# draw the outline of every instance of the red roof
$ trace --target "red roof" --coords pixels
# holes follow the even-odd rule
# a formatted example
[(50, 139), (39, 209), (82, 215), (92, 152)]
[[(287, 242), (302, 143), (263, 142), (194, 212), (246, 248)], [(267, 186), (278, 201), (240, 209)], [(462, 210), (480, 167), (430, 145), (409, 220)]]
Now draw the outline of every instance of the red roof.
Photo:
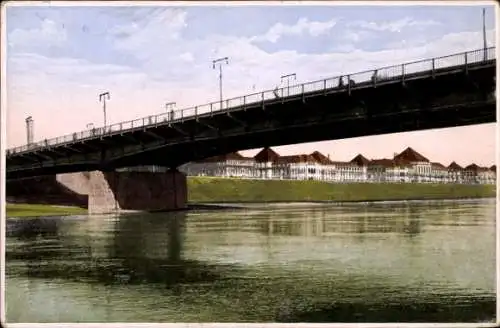
[(359, 166), (368, 166), (370, 164), (370, 160), (369, 160), (362, 155), (360, 153), (349, 162), (357, 164)]
[(280, 155), (275, 152), (275, 151), (268, 147), (266, 147), (254, 156), (255, 161), (260, 162), (273, 162), (277, 160), (280, 156)]
[(296, 155), (282, 156), (276, 159), (274, 162), (277, 163), (285, 164), (285, 163), (289, 164), (294, 163), (318, 163), (318, 162), (312, 155), (298, 154), (300, 155)]
[(448, 167), (448, 169), (455, 170), (463, 170), (463, 168), (455, 162), (453, 161)]
[(445, 170), (446, 168), (445, 166), (438, 162), (432, 162), (431, 165), (433, 167), (439, 169)]
[(412, 147), (408, 147), (402, 152), (394, 157), (394, 160), (398, 162), (403, 162), (407, 163), (412, 162), (429, 162), (429, 160), (425, 157), (411, 148)]
[(410, 163), (402, 161), (394, 161), (394, 166), (397, 167), (410, 167), (410, 169), (413, 165)]
[(329, 157), (326, 156), (318, 151), (316, 151), (310, 154), (317, 162), (321, 164), (326, 165), (332, 164), (332, 162)]
[(370, 162), (370, 166), (376, 166), (391, 167), (395, 165), (394, 160), (383, 158), (385, 159), (372, 159)]
[(473, 171), (477, 171), (480, 170), (480, 167), (474, 163), (472, 164), (471, 164), (465, 167), (465, 170)]
[(465, 170), (469, 171), (478, 172), (484, 171), (488, 171), (491, 169), (487, 167), (481, 167), (473, 163), (465, 168)]

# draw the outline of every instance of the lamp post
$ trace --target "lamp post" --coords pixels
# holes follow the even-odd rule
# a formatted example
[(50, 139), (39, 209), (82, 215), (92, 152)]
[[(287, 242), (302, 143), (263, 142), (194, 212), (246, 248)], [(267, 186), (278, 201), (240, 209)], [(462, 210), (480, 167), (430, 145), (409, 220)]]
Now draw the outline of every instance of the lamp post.
[(216, 69), (216, 65), (220, 66), (219, 67), (219, 82), (220, 100), (220, 104), (221, 110), (223, 106), (223, 102), (222, 83), (222, 64), (228, 64), (228, 57), (223, 57), (212, 61), (213, 65), (213, 69)]
[(165, 107), (168, 112), (169, 109), (173, 109), (176, 105), (176, 102), (169, 102), (165, 104)]
[(106, 99), (110, 100), (110, 96), (109, 92), (105, 92), (100, 94), (99, 95), (99, 101), (102, 102), (103, 102), (103, 106), (104, 122), (104, 127), (105, 129), (107, 125), (106, 112)]
[(290, 79), (293, 78), (293, 80), (296, 80), (296, 73), (291, 73), (293, 74), (289, 74), (281, 76), (281, 81), (282, 83), (285, 78), (287, 81), (287, 96), (289, 96)]
[(28, 146), (30, 146), (33, 144), (34, 138), (34, 122), (32, 116), (28, 116), (25, 121), (26, 123), (27, 141)]
[(482, 13), (483, 31), (483, 48), (484, 46), (483, 60), (486, 61), (487, 59), (487, 47), (486, 32), (485, 15), (485, 8), (483, 8)]

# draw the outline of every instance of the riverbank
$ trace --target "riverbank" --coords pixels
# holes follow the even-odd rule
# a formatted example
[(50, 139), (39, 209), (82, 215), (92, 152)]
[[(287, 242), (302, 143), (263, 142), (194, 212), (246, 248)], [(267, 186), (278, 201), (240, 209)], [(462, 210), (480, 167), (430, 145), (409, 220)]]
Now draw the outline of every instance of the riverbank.
[(270, 180), (255, 180), (201, 177), (188, 177), (188, 199), (190, 203), (234, 203), (283, 202), (349, 202), (372, 201), (421, 200), (484, 198), (496, 197), (496, 185), (431, 184), (401, 183), (359, 183), (339, 184), (316, 181)]
[(87, 214), (87, 209), (74, 206), (59, 206), (40, 204), (6, 204), (6, 217), (23, 217), (46, 216), (53, 216), (72, 215), (76, 215)]
[[(463, 185), (441, 184), (423, 184), (403, 183), (399, 184), (367, 183), (338, 184), (316, 181), (260, 180), (232, 179), (207, 177), (187, 177), (189, 210), (230, 209), (229, 203), (276, 203), (295, 202), (310, 203), (333, 202), (337, 203), (348, 202), (395, 201), (408, 200), (436, 200), (489, 198), (496, 197), (496, 185)], [(63, 215), (75, 215), (86, 214), (87, 210), (79, 207), (30, 204), (6, 204), (6, 213), (8, 217), (58, 216)]]

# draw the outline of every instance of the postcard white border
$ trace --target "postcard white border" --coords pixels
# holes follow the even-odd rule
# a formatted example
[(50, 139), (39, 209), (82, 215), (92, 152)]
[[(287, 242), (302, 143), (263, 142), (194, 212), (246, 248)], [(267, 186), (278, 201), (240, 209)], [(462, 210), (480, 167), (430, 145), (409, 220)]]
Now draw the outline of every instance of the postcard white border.
[[(2, 2), (0, 26), (1, 30), (0, 76), (1, 78), (0, 103), (0, 237), (0, 288), (0, 319), (3, 326), (5, 325), (5, 227), (5, 174), (6, 126), (7, 95), (6, 90), (6, 54), (7, 50), (6, 41), (6, 7), (33, 6), (69, 6), (73, 7), (94, 6), (188, 6), (257, 6), (293, 5), (298, 6), (323, 6), (327, 5), (336, 6), (417, 6), (421, 5), (432, 6), (468, 6), (479, 6), (483, 5), (495, 6), (495, 25), (497, 33), (497, 44), (496, 51), (498, 59), (498, 46), (500, 38), (498, 18), (500, 14), (500, 6), (494, 1), (339, 1), (202, 1), (170, 1), (166, 2), (156, 1), (19, 1)], [(388, 323), (367, 324), (359, 323), (327, 323), (323, 324), (295, 323), (286, 324), (276, 323), (242, 323), (167, 323), (163, 324), (153, 323), (50, 323), (46, 324), (38, 323), (7, 323), (8, 327), (99, 327), (103, 326), (110, 327), (201, 327), (205, 328), (214, 327), (257, 327), (286, 328), (299, 327), (303, 328), (324, 327), (365, 327), (369, 328), (396, 327), (479, 327), (496, 327), (496, 323), (473, 323), (469, 324), (461, 323)], [(500, 233), (500, 208), (499, 204), (500, 196), (500, 185), (497, 181), (496, 229), (497, 233), (496, 251), (497, 285), (497, 323), (500, 322), (500, 305), (498, 301), (500, 281), (500, 241), (499, 237)], [(500, 118), (500, 107), (497, 100), (496, 147), (497, 178), (500, 172), (500, 154), (499, 150), (500, 142), (500, 132), (498, 128), (498, 118)], [(497, 82), (496, 89), (496, 94), (499, 94), (500, 89)], [(497, 66), (497, 81), (500, 76), (500, 71)]]

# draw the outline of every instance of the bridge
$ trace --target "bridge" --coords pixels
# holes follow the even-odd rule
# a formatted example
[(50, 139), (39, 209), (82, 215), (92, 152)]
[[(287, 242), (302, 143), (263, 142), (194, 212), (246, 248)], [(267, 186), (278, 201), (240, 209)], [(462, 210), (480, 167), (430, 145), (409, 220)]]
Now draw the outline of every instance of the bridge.
[(145, 117), (135, 120), (92, 129), (9, 149), (6, 155), (6, 178), (11, 179), (76, 172), (95, 171), (111, 174), (118, 168), (145, 165), (158, 165), (172, 168), (172, 174), (180, 174), (174, 169), (184, 163), (230, 152), (245, 149), (366, 136), (370, 135), (495, 122), (496, 107), (495, 88), (496, 61), (495, 48), (491, 47), (435, 58), (386, 67), (252, 94), (194, 107)]

